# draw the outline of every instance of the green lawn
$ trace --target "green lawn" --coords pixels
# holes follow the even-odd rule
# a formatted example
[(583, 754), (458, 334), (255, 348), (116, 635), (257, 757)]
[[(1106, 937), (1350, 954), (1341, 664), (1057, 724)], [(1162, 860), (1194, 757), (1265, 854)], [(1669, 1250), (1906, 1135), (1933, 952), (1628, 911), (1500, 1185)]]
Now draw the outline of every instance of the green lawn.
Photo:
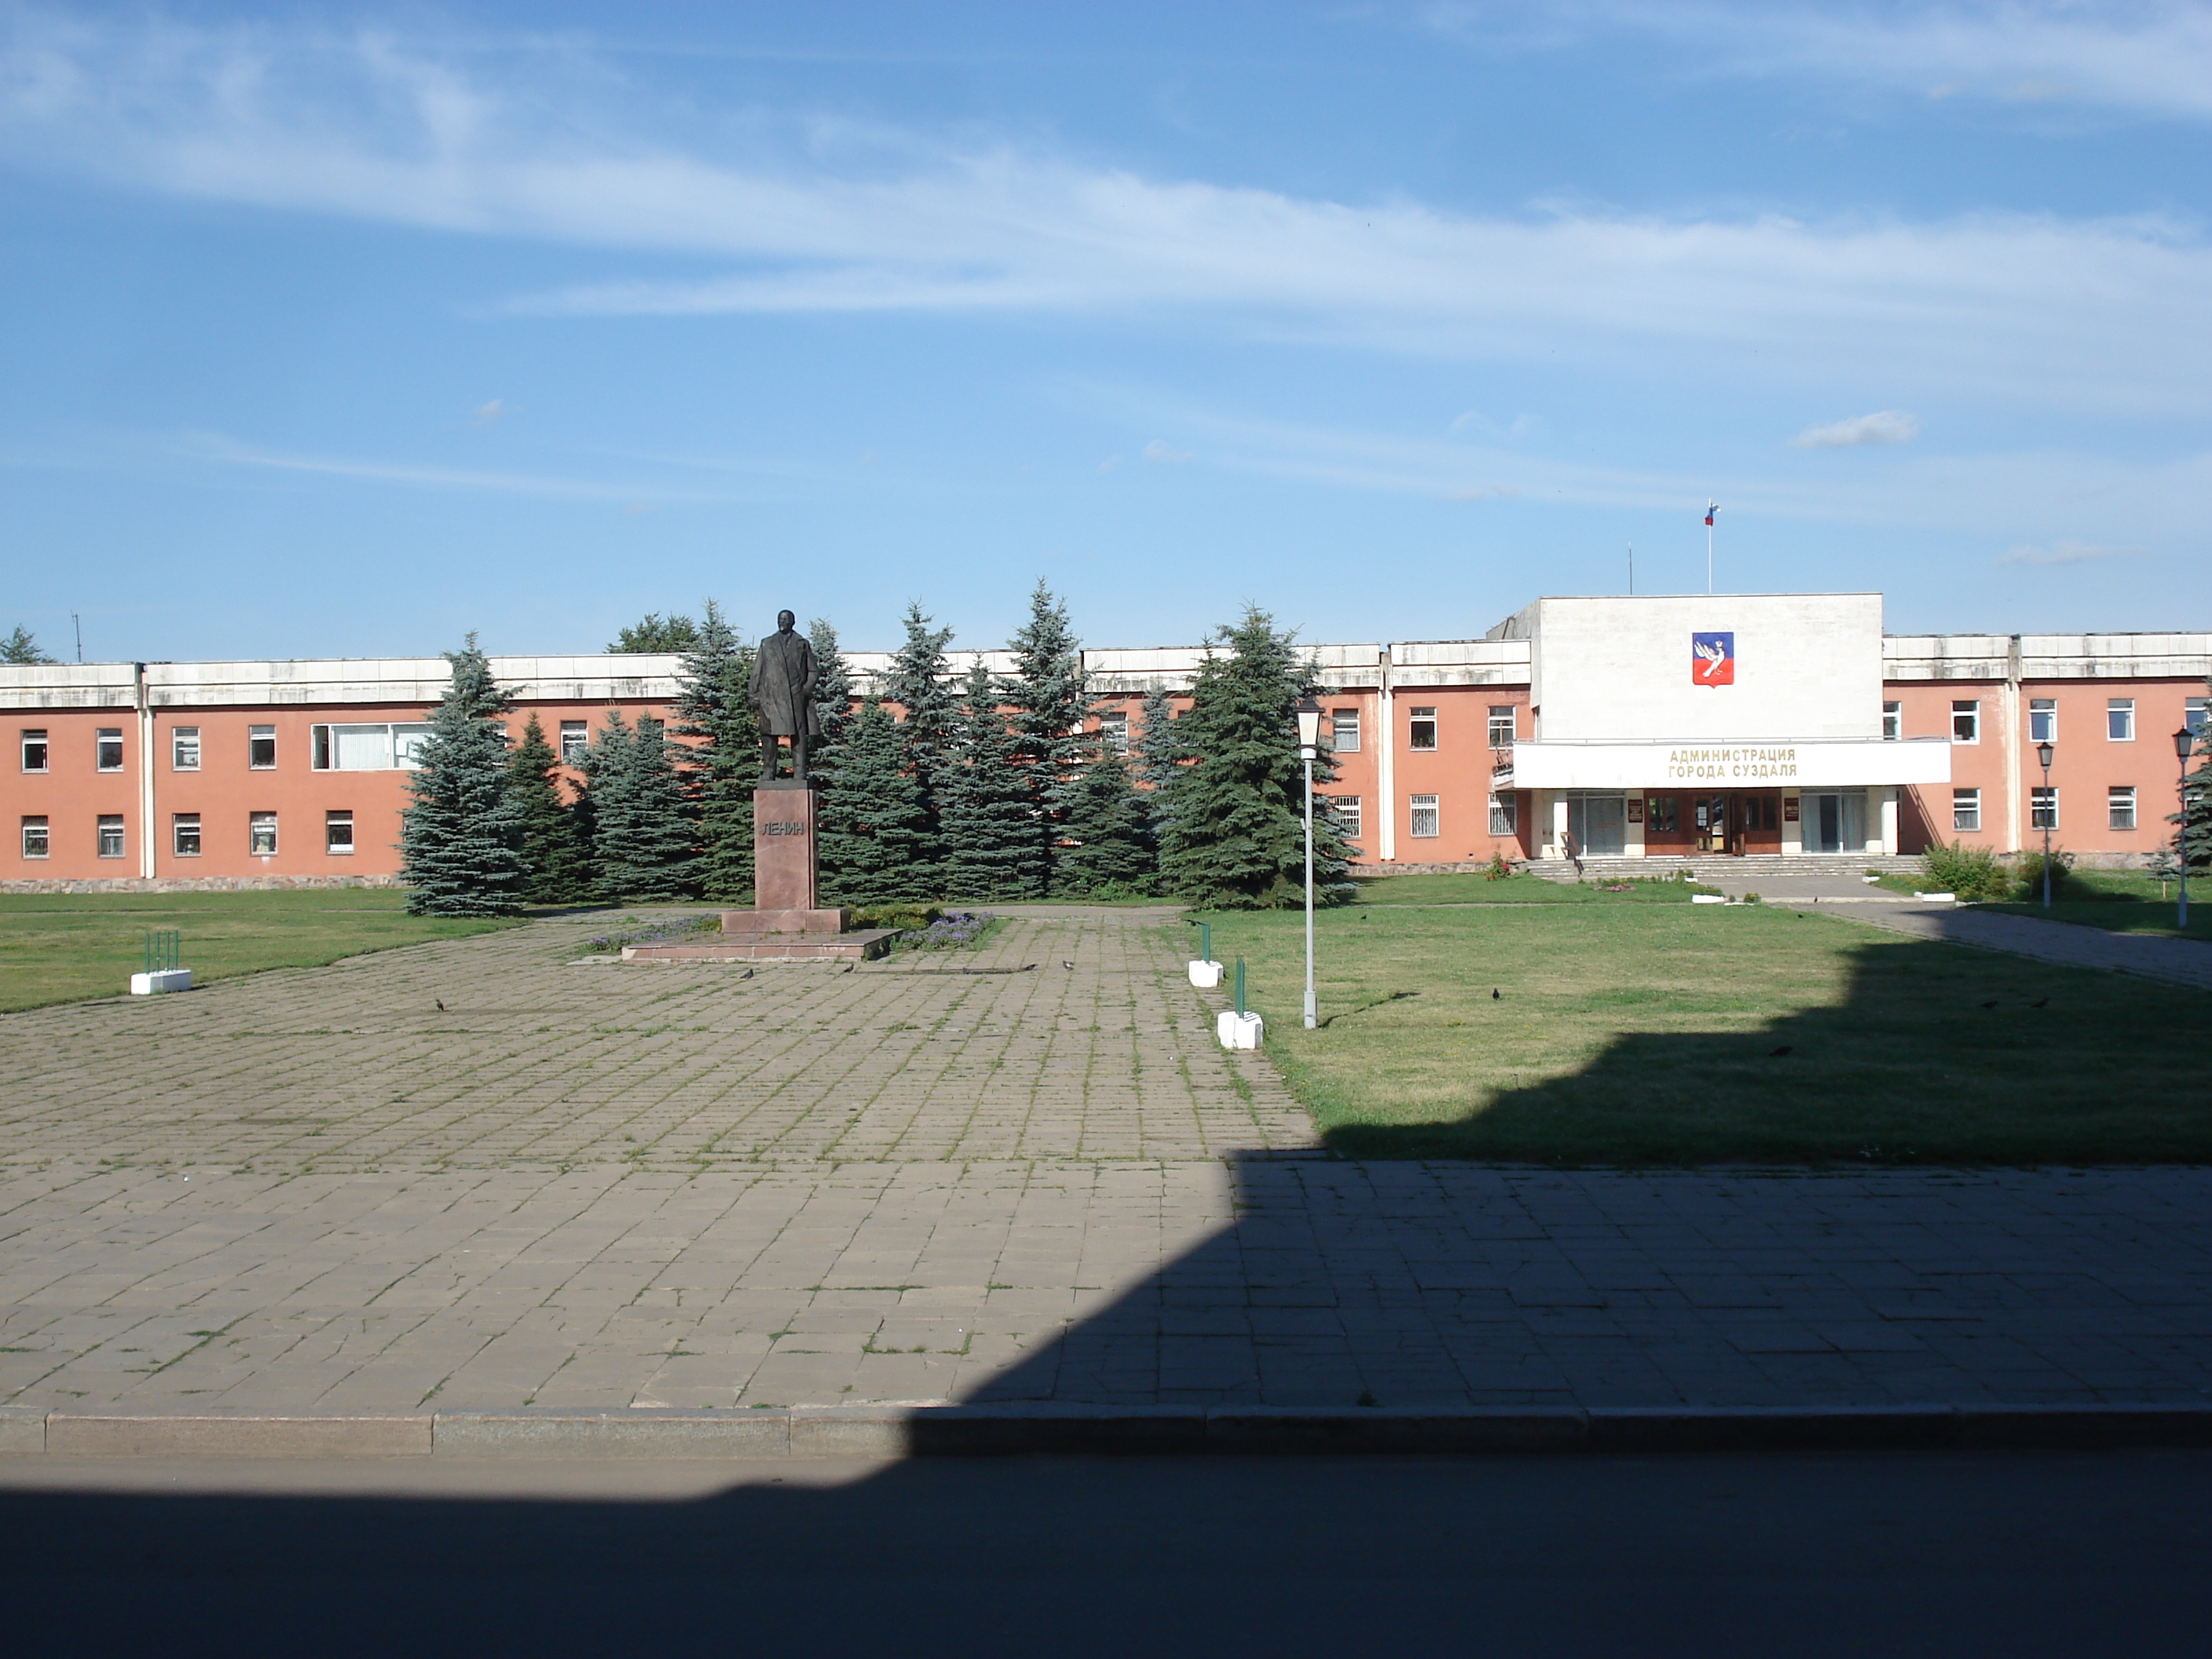
[(149, 929), (174, 929), (179, 933), (183, 965), (192, 969), (196, 984), (270, 968), (319, 965), (362, 952), (430, 939), (467, 936), (514, 923), (413, 917), (404, 914), (405, 894), (394, 890), (344, 889), (179, 894), (0, 895), (0, 1012), (125, 994), (131, 974), (143, 967), (143, 935)]
[(1517, 873), (1494, 880), (1480, 873), (1403, 875), (1362, 879), (1358, 902), (1364, 905), (1419, 906), (1448, 904), (1686, 903), (1692, 894), (1716, 890), (1687, 882), (1655, 879), (1604, 884), (1589, 883), (1566, 884), (1529, 874)]
[[(2212, 905), (2201, 902), (2212, 896), (2212, 883), (2200, 883), (2192, 894), (2191, 924), (2185, 935), (2178, 929), (2175, 885), (2140, 871), (2077, 870), (2068, 872), (2054, 890), (2053, 904), (2046, 912), (2037, 892), (2019, 902), (1984, 903), (1980, 908), (2121, 932), (2155, 933), (2212, 941)], [(1901, 892), (1936, 891), (1935, 884), (1923, 876), (1883, 875), (1881, 885)]]
[(2212, 1162), (2212, 1095), (2203, 1085), (2202, 1047), (2173, 1036), (2203, 1029), (2212, 1000), (2201, 992), (1885, 934), (1850, 922), (1772, 908), (1643, 904), (1530, 908), (1352, 908), (1322, 914), (1316, 927), (1321, 1030), (1300, 1026), (1301, 918), (1297, 913), (1210, 915), (1217, 957), (1248, 959), (1249, 1003), (1267, 1018), (1267, 1048), (1338, 1151), (1364, 1157), (1464, 1157), (1565, 1164)]

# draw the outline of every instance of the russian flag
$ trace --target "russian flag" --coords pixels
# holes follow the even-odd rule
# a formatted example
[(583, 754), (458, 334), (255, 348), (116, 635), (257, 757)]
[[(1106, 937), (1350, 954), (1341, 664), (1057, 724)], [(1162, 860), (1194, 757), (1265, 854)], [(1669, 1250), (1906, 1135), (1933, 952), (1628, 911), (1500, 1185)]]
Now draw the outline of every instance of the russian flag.
[(1708, 527), (1712, 527), (1715, 524), (1715, 519), (1717, 510), (1717, 502), (1711, 502), (1703, 523)]

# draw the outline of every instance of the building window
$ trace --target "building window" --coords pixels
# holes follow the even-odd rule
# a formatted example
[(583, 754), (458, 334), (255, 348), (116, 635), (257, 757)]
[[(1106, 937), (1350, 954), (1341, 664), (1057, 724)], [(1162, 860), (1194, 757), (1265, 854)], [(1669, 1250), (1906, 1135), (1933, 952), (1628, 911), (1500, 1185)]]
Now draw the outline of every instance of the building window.
[(50, 855), (49, 823), (46, 816), (25, 816), (21, 820), (21, 856), (26, 859), (45, 860)]
[(2135, 787), (2108, 787), (2108, 826), (2111, 830), (2131, 831), (2136, 828), (2136, 805)]
[(1954, 742), (1966, 744), (1978, 743), (1979, 705), (1977, 701), (1954, 701), (1952, 705), (1952, 735)]
[[(416, 765), (416, 751), (432, 730), (428, 723), (319, 725), (311, 727), (311, 769), (319, 770), (373, 770), (411, 769)], [(562, 722), (562, 760), (572, 761), (577, 757), (569, 750), (568, 733), (572, 726), (581, 733), (583, 722)]]
[(581, 720), (562, 720), (559, 726), (560, 739), (559, 749), (561, 761), (565, 764), (574, 765), (580, 763), (588, 746), (589, 740), (588, 722)]
[(1361, 745), (1360, 711), (1355, 708), (1331, 708), (1328, 717), (1328, 746), (1335, 753), (1346, 754), (1359, 752)]
[(2058, 811), (2057, 791), (2056, 787), (2035, 786), (2031, 790), (2030, 828), (2037, 830), (2058, 829)]
[(193, 814), (173, 814), (173, 853), (177, 857), (198, 857), (202, 850), (202, 830), (200, 815)]
[(1108, 710), (1099, 715), (1099, 738), (1103, 751), (1126, 756), (1129, 750), (1129, 718), (1126, 710)]
[(1645, 823), (1647, 834), (1673, 835), (1678, 833), (1679, 824), (1677, 800), (1673, 797), (1647, 798), (1645, 804)]
[(1981, 804), (1979, 788), (1955, 788), (1952, 791), (1953, 803), (1952, 814), (1954, 831), (1978, 832), (1980, 826)]
[(125, 767), (123, 736), (121, 728), (99, 728), (96, 732), (96, 769), (102, 772), (120, 772)]
[(120, 859), (125, 856), (125, 821), (121, 815), (101, 815), (96, 819), (97, 852), (99, 857)]
[(275, 727), (271, 726), (251, 726), (249, 729), (249, 768), (252, 769), (273, 769), (276, 763), (276, 744)]
[(196, 771), (200, 769), (200, 734), (198, 726), (179, 726), (173, 728), (172, 738), (173, 769), (178, 771)]
[(1512, 705), (1502, 706), (1489, 706), (1487, 714), (1488, 745), (1495, 750), (1513, 747), (1516, 740), (1516, 710)]
[(1434, 750), (1438, 748), (1437, 712), (1434, 707), (1416, 707), (1410, 709), (1408, 748), (1414, 750)]
[(1489, 799), (1489, 834), (1494, 837), (1508, 837), (1516, 835), (1517, 821), (1517, 797), (1510, 793), (1492, 795)]
[(2031, 744), (2056, 743), (2057, 735), (2055, 699), (2032, 699), (2029, 704), (2028, 740)]
[(1435, 837), (1440, 834), (1438, 797), (1433, 794), (1423, 795), (1417, 794), (1408, 796), (1409, 820), (1409, 836), (1418, 838)]
[(2185, 699), (2184, 724), (2186, 728), (2201, 735), (2212, 729), (2212, 698), (2197, 697)]
[(1902, 704), (1898, 702), (1886, 702), (1882, 706), (1881, 737), (1887, 741), (1899, 741), (1902, 735)]
[(332, 854), (351, 854), (354, 850), (354, 817), (350, 811), (326, 811), (325, 816), (325, 836), (326, 853)]
[(46, 729), (22, 729), (20, 732), (20, 769), (26, 773), (44, 773), (49, 770), (49, 751), (48, 733)]
[(1356, 796), (1337, 796), (1324, 799), (1330, 812), (1345, 840), (1357, 842), (1362, 834), (1362, 799)]
[(255, 812), (249, 816), (249, 852), (255, 856), (273, 856), (277, 849), (277, 815), (273, 812)]
[(2131, 698), (2113, 698), (2107, 702), (2107, 738), (2112, 742), (2133, 742), (2135, 736), (2135, 700)]

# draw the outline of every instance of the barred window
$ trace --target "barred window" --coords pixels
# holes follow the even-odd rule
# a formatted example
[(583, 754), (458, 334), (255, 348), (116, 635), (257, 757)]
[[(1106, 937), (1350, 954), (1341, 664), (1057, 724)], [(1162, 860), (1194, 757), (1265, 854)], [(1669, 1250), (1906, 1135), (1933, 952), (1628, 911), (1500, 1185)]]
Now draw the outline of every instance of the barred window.
[(1491, 795), (1489, 801), (1489, 834), (1493, 836), (1511, 836), (1516, 833), (1517, 799), (1513, 793)]
[(1362, 798), (1356, 796), (1336, 796), (1323, 798), (1330, 812), (1344, 837), (1348, 841), (1358, 842), (1362, 833)]
[(1433, 794), (1408, 796), (1409, 821), (1408, 830), (1410, 836), (1418, 838), (1434, 837), (1440, 834), (1438, 797)]

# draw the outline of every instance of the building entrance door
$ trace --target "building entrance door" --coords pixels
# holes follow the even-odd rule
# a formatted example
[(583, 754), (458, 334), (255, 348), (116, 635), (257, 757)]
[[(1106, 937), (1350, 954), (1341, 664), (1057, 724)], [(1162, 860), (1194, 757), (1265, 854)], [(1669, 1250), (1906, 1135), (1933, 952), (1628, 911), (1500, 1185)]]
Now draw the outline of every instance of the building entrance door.
[(1808, 794), (1802, 796), (1803, 848), (1808, 853), (1860, 853), (1866, 842), (1863, 792)]
[(1728, 842), (1732, 817), (1729, 798), (1723, 795), (1694, 797), (1695, 850), (1704, 853), (1723, 853), (1730, 850)]
[(1617, 857), (1624, 854), (1626, 844), (1626, 796), (1619, 793), (1571, 793), (1568, 801), (1568, 830), (1579, 857)]

